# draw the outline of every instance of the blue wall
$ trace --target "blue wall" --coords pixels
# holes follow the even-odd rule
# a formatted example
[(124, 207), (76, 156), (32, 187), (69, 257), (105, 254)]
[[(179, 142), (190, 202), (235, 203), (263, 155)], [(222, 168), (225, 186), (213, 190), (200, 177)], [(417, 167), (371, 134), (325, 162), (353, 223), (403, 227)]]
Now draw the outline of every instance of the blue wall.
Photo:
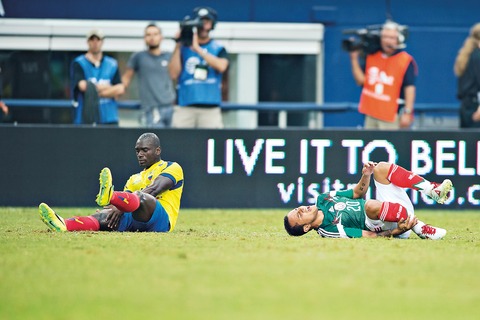
[(7, 18), (34, 18), (144, 20), (179, 20), (199, 4), (212, 6), (218, 11), (220, 21), (239, 22), (277, 22), (326, 23), (325, 44), (325, 102), (357, 101), (360, 90), (354, 83), (351, 75), (348, 54), (341, 50), (340, 44), (344, 36), (341, 31), (348, 28), (360, 28), (385, 21), (387, 8), (395, 21), (409, 26), (410, 36), (407, 42), (407, 49), (415, 58), (419, 67), (419, 76), (417, 84), (417, 103), (455, 103), (456, 81), (452, 69), (454, 59), (471, 26), (479, 21), (480, 1), (458, 0), (421, 0), (395, 0), (391, 1), (371, 0), (358, 1), (354, 0), (323, 1), (305, 0), (284, 0), (280, 2), (268, 0), (230, 1), (197, 1), (119, 0), (111, 1), (85, 0), (81, 1), (65, 0), (61, 1), (45, 0), (2, 0)]

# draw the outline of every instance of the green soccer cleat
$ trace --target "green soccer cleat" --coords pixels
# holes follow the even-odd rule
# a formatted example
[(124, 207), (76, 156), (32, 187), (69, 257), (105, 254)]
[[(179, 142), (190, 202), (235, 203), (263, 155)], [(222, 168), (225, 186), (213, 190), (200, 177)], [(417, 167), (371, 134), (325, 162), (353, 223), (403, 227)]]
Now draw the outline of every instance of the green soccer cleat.
[(105, 206), (109, 204), (112, 196), (113, 190), (112, 180), (112, 176), (109, 168), (106, 167), (101, 170), (99, 179), (100, 183), (100, 189), (98, 194), (96, 198), (96, 203), (100, 206)]
[(50, 230), (57, 232), (63, 232), (67, 231), (67, 229), (63, 218), (57, 215), (47, 204), (43, 203), (42, 202), (39, 206), (39, 212), (41, 220), (48, 226)]

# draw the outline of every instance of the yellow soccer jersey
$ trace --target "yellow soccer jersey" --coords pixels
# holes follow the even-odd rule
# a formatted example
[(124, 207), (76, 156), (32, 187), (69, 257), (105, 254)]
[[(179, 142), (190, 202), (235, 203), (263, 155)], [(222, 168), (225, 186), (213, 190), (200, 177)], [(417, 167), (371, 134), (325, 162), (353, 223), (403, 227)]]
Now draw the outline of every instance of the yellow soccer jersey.
[(182, 167), (178, 164), (179, 163), (161, 160), (151, 166), (151, 167), (131, 176), (126, 183), (124, 190), (129, 192), (140, 191), (150, 185), (157, 177), (161, 175), (171, 179), (174, 183), (172, 188), (156, 196), (156, 197), (166, 211), (169, 216), (170, 224), (170, 232), (174, 229), (178, 216), (180, 207), (181, 195), (182, 197), (184, 179)]

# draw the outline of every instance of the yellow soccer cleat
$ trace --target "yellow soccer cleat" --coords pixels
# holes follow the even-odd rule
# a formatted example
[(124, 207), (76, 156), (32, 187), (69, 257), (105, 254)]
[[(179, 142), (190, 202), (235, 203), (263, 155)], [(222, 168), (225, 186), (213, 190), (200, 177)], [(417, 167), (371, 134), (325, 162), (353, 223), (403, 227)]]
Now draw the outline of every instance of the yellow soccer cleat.
[(99, 179), (100, 183), (100, 189), (98, 194), (96, 197), (96, 203), (100, 206), (105, 206), (109, 204), (112, 196), (113, 191), (112, 178), (111, 174), (110, 169), (106, 167), (101, 170)]
[(41, 220), (48, 226), (50, 230), (58, 232), (63, 232), (67, 231), (67, 229), (63, 218), (57, 215), (47, 204), (43, 203), (42, 202), (39, 206), (39, 212)]

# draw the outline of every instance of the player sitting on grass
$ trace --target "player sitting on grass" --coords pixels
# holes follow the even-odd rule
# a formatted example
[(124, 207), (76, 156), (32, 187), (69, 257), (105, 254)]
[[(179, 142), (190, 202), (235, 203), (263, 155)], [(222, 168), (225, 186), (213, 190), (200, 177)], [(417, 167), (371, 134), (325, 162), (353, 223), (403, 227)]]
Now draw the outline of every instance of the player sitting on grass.
[[(344, 238), (375, 237), (390, 237), (409, 238), (411, 228), (420, 238), (437, 240), (443, 238), (446, 234), (446, 230), (428, 225), (417, 219), (414, 215), (414, 209), (410, 199), (403, 188), (410, 188), (424, 193), (440, 204), (445, 202), (453, 185), (449, 179), (445, 179), (441, 184), (430, 182), (422, 177), (395, 164), (384, 162), (377, 163), (369, 162), (364, 164), (361, 179), (353, 189), (327, 192), (319, 195), (315, 206), (301, 206), (290, 211), (284, 218), (284, 226), (288, 234), (295, 236), (303, 235), (314, 229), (321, 237)], [(363, 200), (369, 186), (372, 173), (373, 175), (377, 193), (377, 199)]]
[(58, 215), (44, 202), (39, 205), (40, 217), (52, 231), (80, 231), (84, 230), (99, 231), (137, 231), (168, 232), (174, 229), (178, 216), (183, 186), (183, 170), (177, 162), (162, 161), (160, 157), (161, 151), (159, 138), (154, 133), (145, 133), (138, 138), (135, 148), (139, 164), (145, 168), (142, 172), (132, 175), (127, 182), (123, 192), (113, 190), (111, 171), (105, 167), (100, 174), (100, 189), (96, 199), (97, 205), (104, 207), (93, 215), (75, 217), (68, 219), (64, 219)]

